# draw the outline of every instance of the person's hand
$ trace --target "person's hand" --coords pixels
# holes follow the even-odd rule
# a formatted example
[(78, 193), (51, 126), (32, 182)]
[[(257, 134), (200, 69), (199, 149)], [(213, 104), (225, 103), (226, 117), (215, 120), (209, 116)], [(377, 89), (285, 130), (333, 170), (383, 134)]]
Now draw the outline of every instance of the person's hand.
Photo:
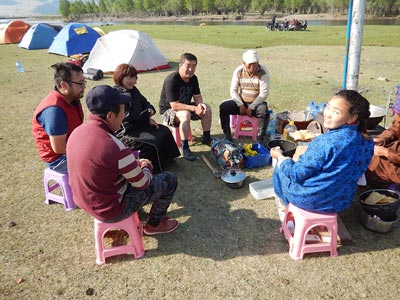
[(374, 144), (379, 146), (383, 146), (385, 143), (384, 138), (380, 137), (375, 137), (374, 139), (373, 137)]
[(277, 159), (281, 156), (283, 156), (282, 151), (278, 145), (277, 147), (275, 147), (271, 149), (270, 150), (270, 156), (273, 158)]
[(153, 109), (149, 108), (148, 107), (148, 111), (150, 115), (150, 117), (154, 115), (155, 113), (155, 111)]
[(156, 127), (158, 129), (159, 128), (159, 124), (154, 120), (150, 118), (149, 121), (150, 125)]
[(252, 117), (252, 112), (254, 111), (250, 108), (247, 108), (246, 112), (247, 116)]
[(243, 104), (239, 106), (239, 109), (240, 115), (246, 115), (246, 109), (245, 104), (244, 106)]
[(201, 103), (199, 103), (196, 107), (195, 112), (197, 115), (201, 117), (204, 116), (207, 108), (206, 108), (205, 104)]
[(388, 157), (389, 149), (382, 146), (376, 146), (378, 145), (374, 146), (374, 154), (375, 156), (386, 157), (386, 158)]

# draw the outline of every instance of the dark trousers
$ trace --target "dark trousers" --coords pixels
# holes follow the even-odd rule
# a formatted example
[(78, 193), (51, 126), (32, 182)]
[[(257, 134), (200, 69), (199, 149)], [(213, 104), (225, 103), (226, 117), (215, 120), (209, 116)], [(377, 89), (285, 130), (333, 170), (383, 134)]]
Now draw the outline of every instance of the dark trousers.
[(130, 216), (141, 208), (147, 204), (152, 203), (152, 206), (150, 210), (148, 223), (153, 226), (157, 226), (161, 220), (166, 214), (171, 202), (177, 187), (177, 178), (175, 174), (171, 172), (165, 171), (154, 176), (148, 188), (144, 190), (138, 190), (133, 188), (129, 183), (122, 199), (125, 203), (125, 209), (119, 217), (111, 220), (107, 220), (106, 222), (117, 222)]
[[(239, 108), (234, 100), (228, 100), (221, 103), (219, 109), (221, 127), (225, 135), (226, 134), (230, 134), (230, 115), (239, 115), (240, 113)], [(252, 116), (258, 118), (258, 136), (265, 136), (265, 131), (267, 127), (269, 120), (269, 112), (267, 103), (263, 102), (256, 106), (252, 112)], [(247, 103), (242, 103), (247, 107), (248, 107)]]

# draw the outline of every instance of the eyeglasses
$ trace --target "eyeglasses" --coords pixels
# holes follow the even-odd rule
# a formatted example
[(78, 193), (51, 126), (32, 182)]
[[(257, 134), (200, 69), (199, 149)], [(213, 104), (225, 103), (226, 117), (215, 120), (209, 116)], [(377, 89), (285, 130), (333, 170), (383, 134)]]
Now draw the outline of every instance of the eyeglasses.
[(82, 82), (77, 82), (69, 80), (67, 82), (75, 84), (82, 86), (86, 86), (87, 83), (86, 80)]

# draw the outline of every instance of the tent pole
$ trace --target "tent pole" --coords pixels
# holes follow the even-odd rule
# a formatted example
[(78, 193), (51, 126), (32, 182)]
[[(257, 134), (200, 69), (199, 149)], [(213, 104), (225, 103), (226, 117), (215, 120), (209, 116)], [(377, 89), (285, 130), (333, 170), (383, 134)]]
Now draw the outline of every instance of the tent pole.
[(352, 13), (353, 1), (351, 0), (349, 1), (348, 14), (347, 26), (346, 35), (346, 44), (344, 66), (343, 78), (342, 85), (342, 89), (346, 89), (347, 67), (348, 69), (348, 57), (349, 47), (350, 37), (351, 23)]
[(352, 22), (350, 36), (349, 53), (348, 72), (347, 76), (346, 85), (347, 89), (354, 90), (358, 90), (358, 84), (360, 63), (362, 40), (363, 29), (365, 10), (366, 4), (366, 0), (355, 0), (352, 13)]

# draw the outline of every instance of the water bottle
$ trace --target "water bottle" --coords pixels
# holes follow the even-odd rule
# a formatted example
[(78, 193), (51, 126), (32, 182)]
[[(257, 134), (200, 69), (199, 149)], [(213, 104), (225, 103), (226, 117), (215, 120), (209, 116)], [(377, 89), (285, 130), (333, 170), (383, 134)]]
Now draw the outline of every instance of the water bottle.
[(270, 117), (266, 131), (266, 134), (272, 135), (275, 134), (276, 128), (276, 117), (274, 113), (273, 114), (273, 110), (269, 110), (269, 113)]
[(293, 133), (298, 130), (297, 129), (296, 124), (295, 126), (294, 121), (290, 120), (289, 121), (289, 122), (284, 128), (282, 136), (282, 139), (287, 140), (290, 138), (290, 133)]
[(321, 102), (319, 106), (319, 111), (318, 112), (323, 114), (323, 112), (327, 104), (326, 102)]
[(315, 119), (317, 114), (319, 111), (319, 106), (315, 104), (313, 107), (312, 111), (313, 119)]
[(22, 73), (24, 72), (24, 67), (23, 67), (21, 62), (19, 59), (16, 63), (16, 66), (17, 72)]
[(315, 102), (313, 101), (312, 100), (306, 108), (305, 111), (305, 121), (307, 121), (313, 119), (313, 111), (315, 106)]

